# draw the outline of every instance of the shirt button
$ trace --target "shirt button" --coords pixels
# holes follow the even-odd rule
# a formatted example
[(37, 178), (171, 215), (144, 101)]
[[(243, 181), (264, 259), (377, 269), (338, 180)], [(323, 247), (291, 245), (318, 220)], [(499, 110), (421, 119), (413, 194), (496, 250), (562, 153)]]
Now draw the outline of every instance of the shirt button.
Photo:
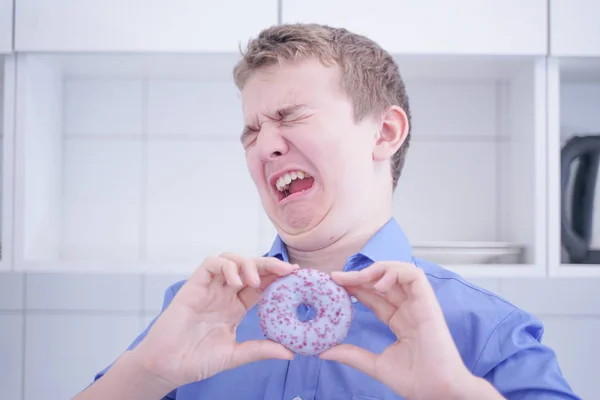
[(351, 301), (352, 303), (356, 303), (357, 302), (357, 298), (353, 296), (351, 296)]
[(298, 396), (297, 396), (292, 399), (293, 400), (302, 400), (302, 398)]

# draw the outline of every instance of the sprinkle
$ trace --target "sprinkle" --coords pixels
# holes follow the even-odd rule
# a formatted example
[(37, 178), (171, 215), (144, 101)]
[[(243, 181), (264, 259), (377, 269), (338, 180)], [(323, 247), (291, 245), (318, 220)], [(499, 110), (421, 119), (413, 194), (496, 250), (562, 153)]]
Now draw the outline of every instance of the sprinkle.
[[(353, 310), (349, 294), (331, 279), (329, 275), (314, 269), (297, 269), (292, 273), (275, 281), (265, 289), (263, 296), (258, 303), (258, 313), (260, 320), (260, 327), (266, 337), (279, 343), (295, 353), (302, 355), (316, 355), (342, 342), (347, 335), (353, 315)], [(297, 314), (297, 308), (301, 303), (311, 307), (316, 311), (313, 319), (306, 321), (299, 321)]]

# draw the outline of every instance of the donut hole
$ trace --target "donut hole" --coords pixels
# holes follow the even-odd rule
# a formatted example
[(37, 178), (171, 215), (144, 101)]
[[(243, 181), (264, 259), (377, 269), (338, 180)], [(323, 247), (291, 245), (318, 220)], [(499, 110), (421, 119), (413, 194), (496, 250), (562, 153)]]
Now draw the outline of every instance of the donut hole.
[(297, 318), (302, 322), (307, 322), (314, 319), (316, 316), (316, 310), (311, 304), (305, 303), (301, 303), (297, 306), (296, 310)]

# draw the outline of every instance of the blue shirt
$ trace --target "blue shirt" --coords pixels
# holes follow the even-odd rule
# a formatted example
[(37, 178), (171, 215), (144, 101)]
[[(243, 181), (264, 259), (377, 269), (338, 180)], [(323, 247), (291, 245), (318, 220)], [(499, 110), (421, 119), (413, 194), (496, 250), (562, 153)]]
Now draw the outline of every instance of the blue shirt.
[[(395, 219), (391, 220), (381, 228), (360, 252), (349, 258), (344, 270), (360, 270), (377, 261), (396, 261), (411, 262), (423, 269), (434, 289), (455, 342), (467, 368), (476, 376), (483, 377), (493, 384), (495, 388), (509, 400), (577, 399), (561, 373), (555, 353), (541, 342), (543, 327), (540, 321), (496, 295), (466, 281), (456, 274), (432, 263), (413, 257), (409, 242)], [(323, 361), (316, 357), (296, 356), (293, 361), (275, 360), (260, 361), (226, 371), (203, 381), (185, 385), (172, 392), (167, 398), (181, 400), (223, 399), (270, 400), (395, 400), (402, 399), (382, 384), (357, 370), (333, 361)], [(376, 353), (381, 352), (396, 340), (390, 329), (375, 316), (370, 309), (359, 302), (354, 302), (355, 314), (345, 342), (360, 346)], [(238, 341), (264, 338), (255, 308), (250, 310), (239, 326), (237, 332)], [(278, 236), (267, 254), (287, 261), (288, 255), (284, 244)], [(183, 281), (174, 284), (165, 292), (163, 309), (167, 306), (184, 283)], [(128, 348), (134, 348), (147, 333), (149, 326)], [(96, 375), (99, 379), (108, 368)]]

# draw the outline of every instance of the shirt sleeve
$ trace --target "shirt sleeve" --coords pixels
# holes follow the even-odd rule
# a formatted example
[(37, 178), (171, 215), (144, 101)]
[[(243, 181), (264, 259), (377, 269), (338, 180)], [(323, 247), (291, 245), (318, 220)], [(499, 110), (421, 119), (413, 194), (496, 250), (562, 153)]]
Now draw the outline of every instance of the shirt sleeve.
[[(183, 284), (185, 282), (181, 281), (173, 285), (167, 289), (164, 296), (162, 308), (159, 314), (163, 312), (170, 303), (174, 297), (176, 293)], [(137, 346), (145, 337), (152, 326), (157, 317), (146, 327), (146, 329), (128, 346), (127, 350), (131, 350)], [(99, 372), (95, 375), (94, 380), (95, 381), (99, 379), (106, 374), (112, 365), (112, 363), (103, 370)], [(176, 400), (176, 389), (165, 396), (162, 400)]]
[(473, 370), (474, 375), (482, 377), (488, 381), (508, 400), (581, 400), (575, 394), (562, 374), (555, 352), (549, 347), (542, 344), (543, 328), (542, 323), (531, 315), (517, 308), (510, 312), (504, 320), (499, 323), (491, 334)]

